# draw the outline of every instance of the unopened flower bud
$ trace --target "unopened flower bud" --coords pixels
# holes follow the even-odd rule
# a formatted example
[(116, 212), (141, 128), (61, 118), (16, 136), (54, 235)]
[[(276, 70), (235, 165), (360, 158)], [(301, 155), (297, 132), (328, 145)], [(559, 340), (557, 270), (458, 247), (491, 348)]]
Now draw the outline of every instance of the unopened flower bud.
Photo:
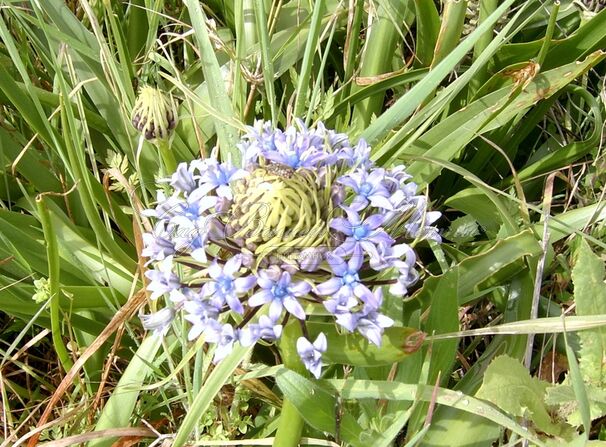
[(177, 121), (172, 98), (159, 89), (149, 86), (145, 86), (141, 88), (132, 112), (132, 123), (134, 127), (142, 133), (147, 140), (167, 138), (175, 127)]

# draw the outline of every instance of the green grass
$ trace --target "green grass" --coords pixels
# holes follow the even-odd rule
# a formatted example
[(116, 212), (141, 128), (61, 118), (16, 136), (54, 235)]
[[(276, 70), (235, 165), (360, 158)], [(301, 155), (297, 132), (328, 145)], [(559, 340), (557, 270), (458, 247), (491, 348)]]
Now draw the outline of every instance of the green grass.
[[(602, 263), (604, 258), (604, 139), (606, 11), (586, 11), (581, 2), (523, 1), (301, 1), (225, 0), (196, 1), (0, 0), (0, 388), (0, 445), (9, 446), (63, 439), (74, 445), (106, 446), (135, 432), (146, 446), (169, 438), (175, 447), (231, 440), (242, 445), (296, 444), (300, 435), (309, 445), (454, 446), (489, 445), (578, 445), (605, 440), (606, 389), (590, 372), (603, 369), (605, 312)], [(179, 118), (169, 149), (177, 163), (208, 155), (217, 146), (219, 158), (240, 162), (237, 142), (245, 126), (264, 118), (283, 128), (297, 117), (312, 125), (319, 122), (372, 144), (372, 159), (385, 166), (403, 163), (443, 216), (438, 223), (446, 240), (440, 245), (420, 244), (423, 279), (409, 300), (390, 297), (389, 313), (399, 325), (427, 333), (424, 342), (406, 356), (378, 364), (359, 352), (340, 351), (320, 382), (299, 376), (295, 362), (280, 363), (270, 350), (237, 349), (216, 368), (200, 343), (187, 343), (187, 322), (178, 321), (162, 341), (145, 334), (135, 313), (155, 305), (145, 299), (140, 237), (152, 224), (139, 212), (153, 203), (158, 175), (167, 168), (166, 153), (140, 136), (130, 122), (138, 87), (147, 83), (161, 87), (175, 99)], [(493, 370), (483, 385), (484, 373), (493, 360), (525, 365), (530, 376), (519, 380), (536, 396), (530, 404), (514, 393), (496, 392), (490, 387), (511, 379)], [(551, 415), (547, 422), (522, 409), (529, 406)], [(592, 308), (577, 290), (588, 290), (596, 303)]]

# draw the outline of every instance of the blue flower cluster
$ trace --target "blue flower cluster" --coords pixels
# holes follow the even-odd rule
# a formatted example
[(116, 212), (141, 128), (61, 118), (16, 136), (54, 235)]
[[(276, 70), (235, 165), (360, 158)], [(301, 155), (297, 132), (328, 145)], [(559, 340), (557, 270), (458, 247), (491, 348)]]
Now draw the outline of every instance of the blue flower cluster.
[(401, 165), (388, 169), (375, 166), (369, 158), (370, 149), (363, 140), (352, 146), (347, 136), (327, 129), (320, 123), (313, 129), (298, 123), (284, 130), (274, 129), (270, 123), (257, 122), (243, 138), (239, 146), (244, 160), (242, 169), (211, 158), (180, 164), (157, 199), (157, 206), (144, 214), (156, 220), (154, 231), (143, 236), (145, 246), (142, 254), (154, 268), (145, 272), (152, 300), (164, 296), (166, 305), (160, 312), (142, 316), (143, 326), (160, 334), (165, 333), (179, 311), (190, 324), (189, 340), (203, 336), (205, 341), (216, 345), (213, 361), (218, 362), (231, 352), (234, 342), (248, 347), (259, 341), (273, 342), (280, 338), (284, 326), (290, 317), (300, 320), (304, 335), (297, 342), (296, 347), (303, 363), (314, 376), (319, 377), (328, 341), (323, 333), (310, 342), (305, 325), (307, 302), (319, 313), (332, 315), (339, 326), (350, 332), (357, 331), (376, 345), (380, 345), (383, 331), (394, 322), (380, 311), (383, 299), (382, 287), (387, 281), (391, 295), (404, 296), (420, 276), (415, 268), (416, 256), (411, 244), (421, 239), (441, 240), (433, 224), (441, 213), (427, 211), (427, 197), (417, 194), (417, 188)]

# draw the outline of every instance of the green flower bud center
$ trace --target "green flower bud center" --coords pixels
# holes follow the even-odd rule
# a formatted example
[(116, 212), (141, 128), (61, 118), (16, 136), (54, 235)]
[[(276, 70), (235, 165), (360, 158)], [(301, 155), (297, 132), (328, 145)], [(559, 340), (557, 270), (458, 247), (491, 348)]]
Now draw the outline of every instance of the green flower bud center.
[(243, 239), (246, 247), (255, 254), (258, 262), (269, 255), (281, 257), (298, 252), (306, 248), (328, 244), (328, 221), (333, 209), (329, 191), (319, 185), (319, 180), (314, 172), (302, 169), (296, 171), (281, 165), (271, 164), (266, 167), (258, 168), (246, 179), (237, 184), (234, 189), (234, 199), (232, 209), (234, 222), (230, 223), (234, 232), (233, 237)]

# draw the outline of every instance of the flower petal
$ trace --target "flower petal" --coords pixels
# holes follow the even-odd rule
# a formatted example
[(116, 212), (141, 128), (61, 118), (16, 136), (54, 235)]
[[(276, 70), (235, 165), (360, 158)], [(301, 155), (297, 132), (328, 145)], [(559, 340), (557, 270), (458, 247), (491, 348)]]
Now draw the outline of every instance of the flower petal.
[(364, 223), (369, 229), (374, 230), (380, 226), (384, 221), (384, 216), (380, 214), (375, 214), (368, 217), (364, 220)]
[(236, 293), (240, 294), (248, 292), (257, 282), (257, 278), (253, 275), (249, 275), (249, 276), (237, 278), (234, 281), (234, 285)]
[(334, 253), (326, 253), (326, 260), (330, 267), (333, 272), (338, 276), (344, 276), (347, 272), (347, 265), (343, 259), (339, 256), (333, 252)]
[(242, 262), (242, 258), (238, 255), (236, 255), (229, 259), (226, 263), (223, 269), (224, 274), (228, 276), (233, 278), (234, 274), (240, 269)]
[(280, 300), (274, 299), (271, 303), (269, 309), (269, 316), (273, 321), (277, 321), (280, 317), (282, 313), (283, 307), (282, 303)]
[[(296, 298), (288, 296), (283, 299), (283, 304), (287, 311), (292, 314), (297, 318), (301, 320), (305, 320), (305, 313), (303, 308)], [(271, 316), (271, 307), (270, 310), (270, 318)]]
[(214, 262), (209, 266), (208, 271), (210, 277), (216, 280), (220, 279), (223, 275), (223, 270), (220, 265), (216, 262)]
[(226, 294), (228, 295), (225, 295), (225, 299), (230, 308), (235, 312), (241, 315), (244, 313), (244, 309), (242, 304), (238, 298), (234, 295), (230, 294)]
[(364, 254), (362, 248), (360, 244), (356, 244), (353, 248), (350, 260), (348, 262), (348, 272), (353, 273), (358, 272), (362, 265), (364, 261)]
[(260, 306), (269, 302), (273, 300), (273, 294), (268, 290), (262, 290), (251, 296), (248, 300), (248, 306), (255, 307)]
[(302, 356), (307, 353), (313, 350), (313, 346), (311, 342), (304, 337), (300, 337), (297, 339), (296, 346), (297, 352), (298, 352), (300, 356)]
[(321, 332), (316, 339), (313, 344), (314, 348), (318, 351), (322, 352), (322, 353), (326, 351), (327, 347), (327, 340), (325, 334)]
[(388, 198), (380, 195), (374, 195), (370, 197), (369, 196), (371, 205), (375, 207), (380, 208), (391, 211), (395, 210), (393, 205)]
[(332, 219), (329, 224), (330, 228), (341, 232), (350, 237), (353, 233), (353, 226), (347, 219), (338, 217)]
[(310, 284), (304, 281), (300, 281), (289, 286), (288, 289), (293, 295), (297, 297), (305, 295), (309, 293), (311, 289), (312, 288)]
[(342, 286), (342, 279), (334, 277), (316, 286), (316, 292), (320, 295), (326, 296), (335, 294)]

